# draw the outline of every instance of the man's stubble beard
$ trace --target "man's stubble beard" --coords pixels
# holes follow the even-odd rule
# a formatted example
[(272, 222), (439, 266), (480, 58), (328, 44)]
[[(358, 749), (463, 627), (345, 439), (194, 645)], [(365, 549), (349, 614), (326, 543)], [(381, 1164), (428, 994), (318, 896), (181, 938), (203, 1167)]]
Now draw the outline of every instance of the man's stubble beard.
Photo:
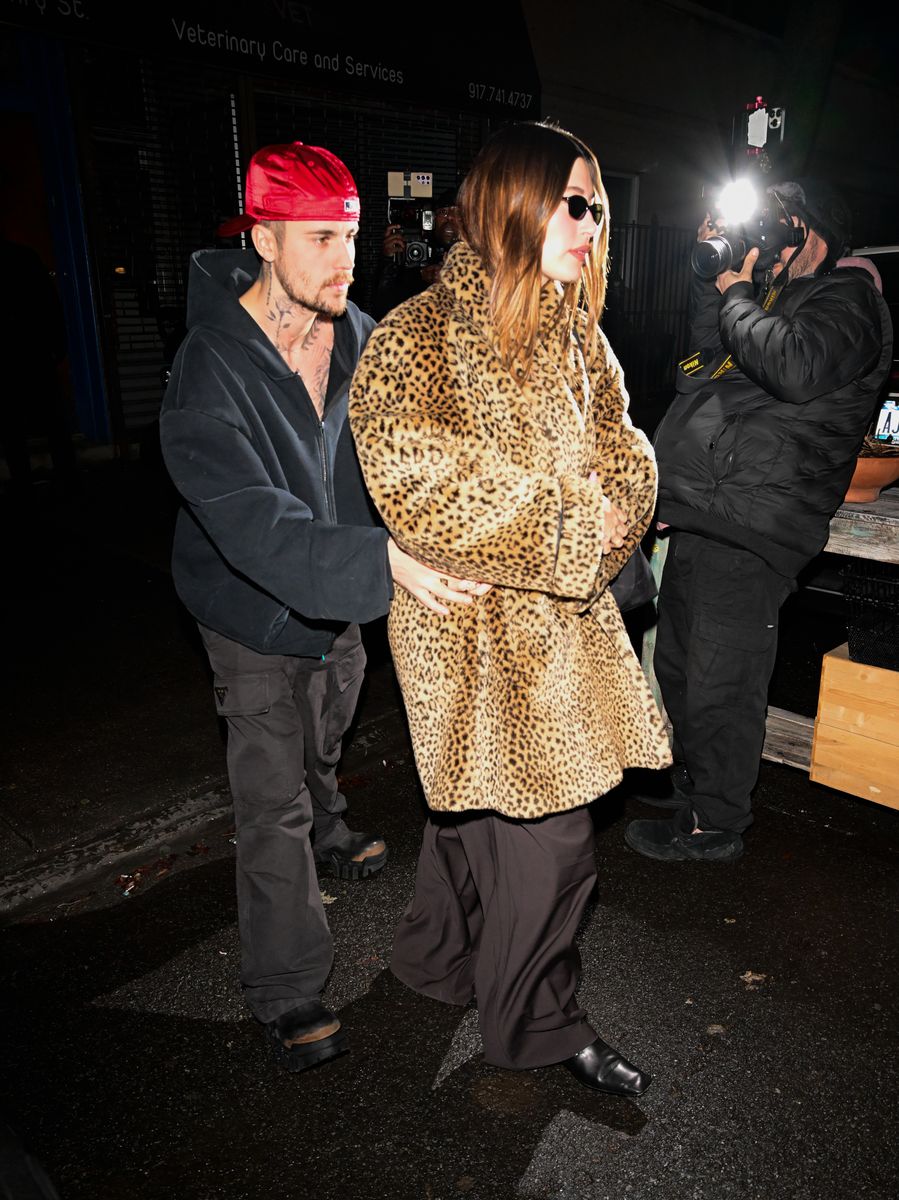
[[(322, 285), (317, 293), (313, 293), (308, 275), (299, 272), (292, 278), (285, 277), (277, 263), (273, 263), (273, 274), (284, 294), (291, 303), (299, 305), (310, 312), (331, 317), (338, 317), (345, 313), (347, 306), (347, 295), (334, 300), (329, 300), (322, 295), (324, 287), (338, 279), (343, 282), (344, 276), (336, 277)], [(352, 275), (347, 282), (352, 282)]]
[(814, 274), (819, 264), (814, 261), (816, 250), (806, 242), (790, 260), (778, 275), (783, 275), (784, 271), (788, 272), (790, 279), (795, 279)]

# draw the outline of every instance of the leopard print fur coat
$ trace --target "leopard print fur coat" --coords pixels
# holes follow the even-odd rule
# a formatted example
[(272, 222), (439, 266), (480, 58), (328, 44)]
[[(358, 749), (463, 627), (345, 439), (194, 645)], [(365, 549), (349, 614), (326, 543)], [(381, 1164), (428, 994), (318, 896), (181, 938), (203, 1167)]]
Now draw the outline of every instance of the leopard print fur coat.
[[(653, 453), (646, 439), (628, 420), (621, 369), (603, 337), (594, 360), (586, 364), (574, 340), (566, 363), (546, 345), (560, 301), (558, 292), (545, 288), (537, 359), (524, 387), (502, 365), (494, 349), (486, 272), (471, 247), (459, 242), (448, 256), (438, 283), (391, 312), (370, 337), (351, 384), (350, 420), (366, 482), (386, 525), (402, 549), (435, 569), (494, 586), (470, 606), (451, 605), (448, 617), (433, 613), (399, 588), (388, 619), (391, 647), (408, 715), (417, 765), (429, 806), (438, 811), (492, 810), (514, 818), (533, 819), (581, 806), (614, 787), (626, 766), (661, 767), (671, 761), (661, 719), (607, 586), (645, 531), (653, 511), (656, 478)], [(602, 555), (603, 493), (635, 524), (624, 548)]]

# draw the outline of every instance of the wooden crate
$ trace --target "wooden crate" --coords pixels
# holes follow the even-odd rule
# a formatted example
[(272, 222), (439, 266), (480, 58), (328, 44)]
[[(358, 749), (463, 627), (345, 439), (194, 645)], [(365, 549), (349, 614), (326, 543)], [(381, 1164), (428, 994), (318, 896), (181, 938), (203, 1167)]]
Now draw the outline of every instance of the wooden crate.
[(899, 671), (853, 662), (848, 657), (848, 644), (844, 644), (824, 656), (811, 759), (810, 779), (828, 786), (899, 810)]

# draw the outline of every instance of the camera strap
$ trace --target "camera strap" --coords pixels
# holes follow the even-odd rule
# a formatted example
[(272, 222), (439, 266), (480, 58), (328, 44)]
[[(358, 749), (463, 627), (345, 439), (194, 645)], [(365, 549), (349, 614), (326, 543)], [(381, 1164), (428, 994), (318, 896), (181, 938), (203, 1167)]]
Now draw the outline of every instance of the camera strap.
[(788, 269), (789, 263), (780, 274), (770, 285), (766, 294), (760, 302), (761, 306), (766, 312), (770, 312), (783, 289), (789, 281)]
[(682, 371), (685, 375), (691, 376), (698, 373), (705, 364), (705, 352), (701, 350), (690, 355), (686, 358), (678, 363), (678, 369)]
[(699, 374), (708, 366), (711, 373), (706, 377), (714, 380), (719, 378), (735, 365), (730, 354), (725, 354), (723, 358), (716, 358), (710, 359), (709, 351), (702, 349), (681, 360), (678, 364), (678, 369), (686, 375), (691, 377)]
[[(760, 306), (767, 312), (771, 311), (777, 299), (789, 280), (788, 274), (785, 269), (773, 282), (760, 302)], [(706, 365), (706, 353), (703, 349), (690, 355), (678, 364), (678, 369), (688, 376), (697, 375)], [(709, 380), (718, 380), (728, 372), (736, 365), (731, 354), (727, 353), (717, 363), (710, 366)]]

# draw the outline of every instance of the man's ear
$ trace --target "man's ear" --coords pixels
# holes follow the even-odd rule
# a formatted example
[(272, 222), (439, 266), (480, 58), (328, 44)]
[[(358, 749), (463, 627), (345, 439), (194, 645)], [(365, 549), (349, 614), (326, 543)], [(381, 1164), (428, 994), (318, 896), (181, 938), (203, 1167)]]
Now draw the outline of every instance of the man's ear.
[(273, 231), (265, 225), (258, 223), (251, 227), (250, 234), (254, 247), (262, 260), (270, 263), (274, 261), (278, 254), (278, 243)]

